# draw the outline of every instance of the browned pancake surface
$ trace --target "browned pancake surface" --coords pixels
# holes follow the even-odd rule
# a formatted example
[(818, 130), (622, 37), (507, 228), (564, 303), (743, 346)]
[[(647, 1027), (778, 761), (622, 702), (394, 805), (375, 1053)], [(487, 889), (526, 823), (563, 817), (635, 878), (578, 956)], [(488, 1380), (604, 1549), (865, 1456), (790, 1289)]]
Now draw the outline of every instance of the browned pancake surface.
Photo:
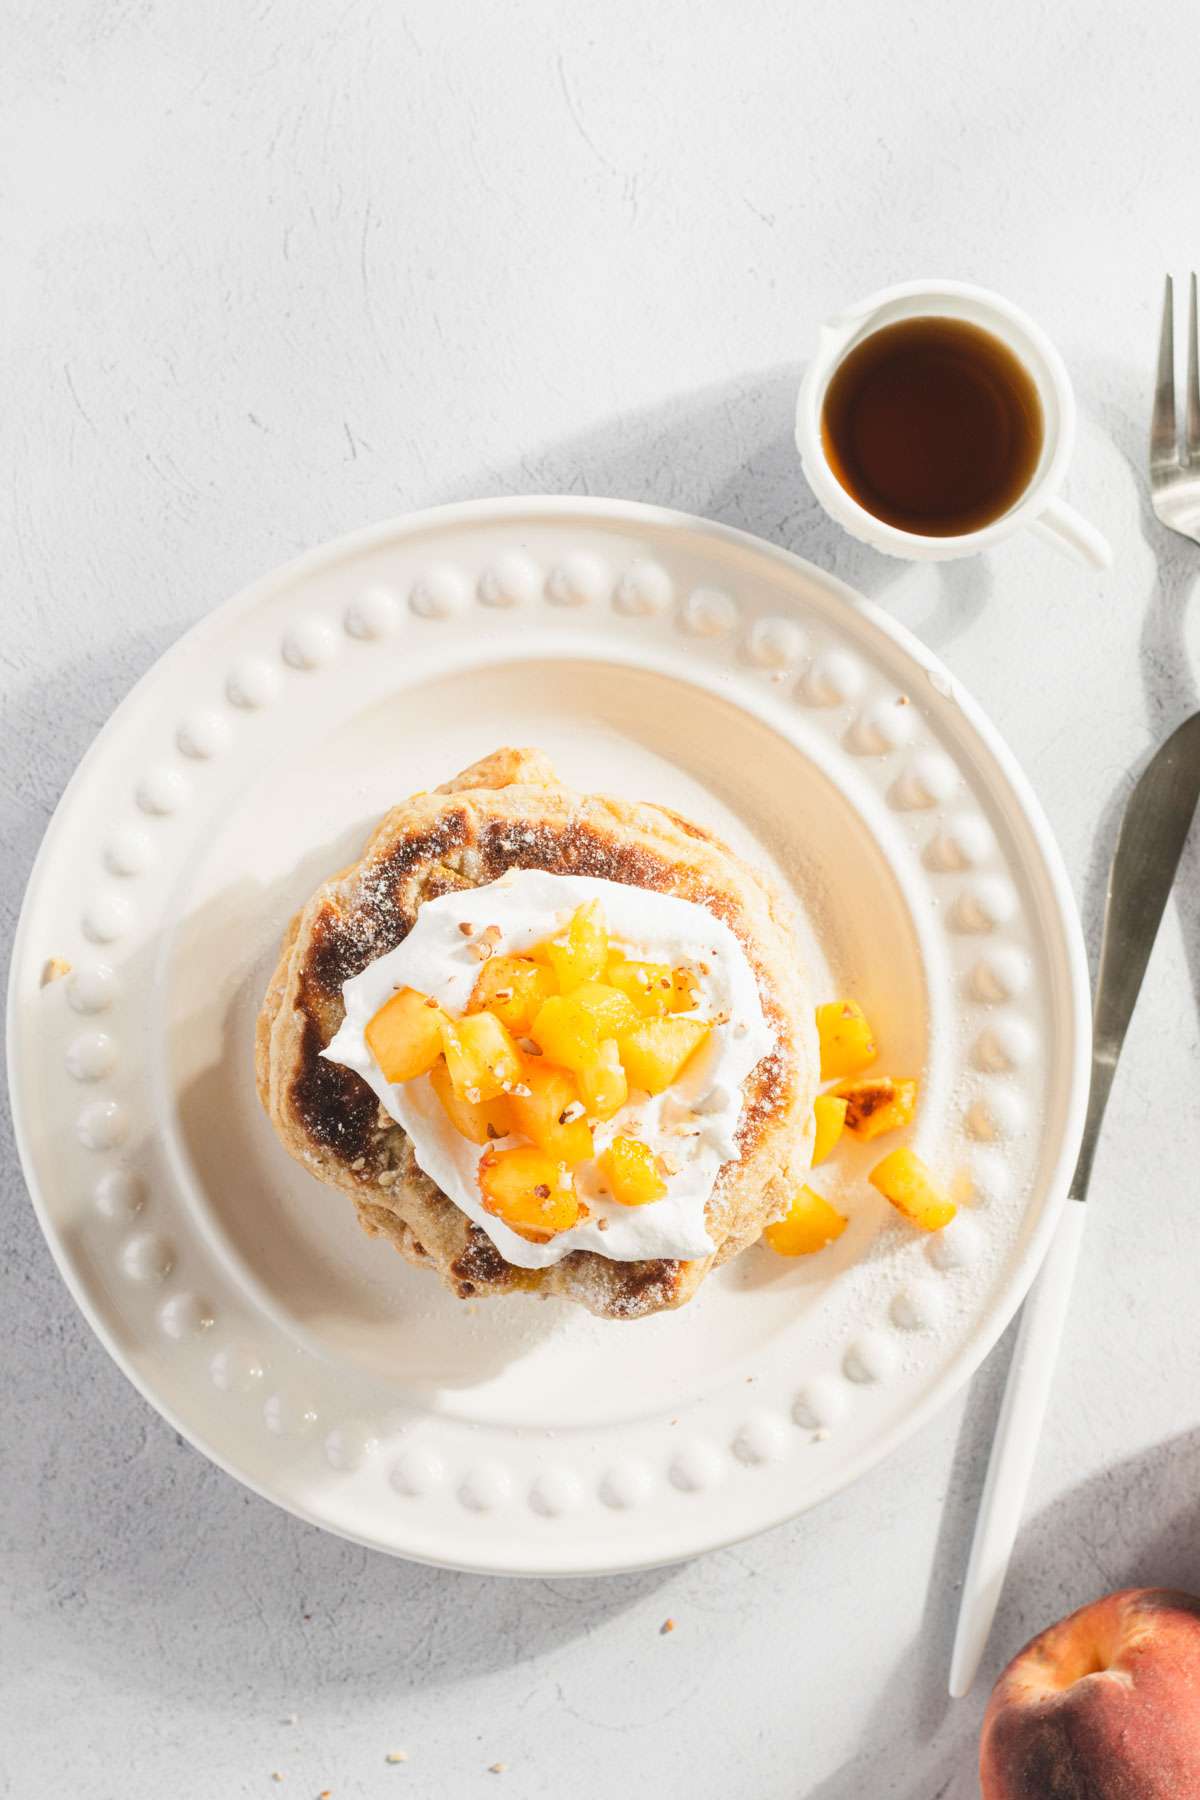
[[(807, 1043), (794, 1025), (807, 1005), (790, 936), (771, 887), (707, 831), (662, 808), (572, 792), (558, 783), (546, 759), (537, 751), (504, 748), (434, 792), (417, 795), (385, 815), (358, 862), (323, 885), (288, 929), (258, 1022), (256, 1062), (259, 1095), (284, 1145), (320, 1179), (351, 1194), (365, 1230), (387, 1236), (410, 1261), (434, 1269), (460, 1298), (525, 1290), (560, 1294), (610, 1318), (630, 1318), (678, 1305), (691, 1296), (710, 1268), (745, 1247), (785, 1208), (809, 1164), (814, 1077)], [(483, 887), (515, 867), (594, 877), (679, 895), (706, 907), (736, 932), (755, 970), (777, 1048), (750, 1073), (738, 1138), (741, 1156), (721, 1169), (706, 1214), (716, 1254), (701, 1260), (654, 1259), (625, 1264), (582, 1250), (541, 1271), (516, 1268), (417, 1166), (408, 1139), (357, 1074), (320, 1056), (343, 1020), (342, 984), (405, 939), (422, 903), (454, 890)]]

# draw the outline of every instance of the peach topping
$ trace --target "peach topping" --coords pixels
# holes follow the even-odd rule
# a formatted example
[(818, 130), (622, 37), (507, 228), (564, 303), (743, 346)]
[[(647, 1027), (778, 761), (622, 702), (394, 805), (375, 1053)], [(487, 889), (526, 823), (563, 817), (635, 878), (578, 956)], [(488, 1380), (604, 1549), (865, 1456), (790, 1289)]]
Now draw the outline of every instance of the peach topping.
[[(610, 1120), (627, 1104), (633, 1086), (655, 1096), (668, 1090), (710, 1038), (714, 1023), (693, 1016), (700, 1000), (700, 977), (688, 967), (631, 960), (610, 944), (600, 904), (581, 905), (562, 929), (523, 955), (498, 952), (499, 931), (491, 926), (471, 941), (487, 948), (464, 1015), (454, 1020), (434, 1000), (404, 988), (381, 1007), (365, 1028), (368, 1045), (388, 1081), (403, 1082), (425, 1074), (455, 1131), (486, 1148), (477, 1172), (484, 1206), (522, 1235), (539, 1242), (571, 1227), (581, 1215), (571, 1170), (595, 1157), (593, 1124)], [(620, 1205), (645, 1205), (666, 1195), (665, 1164), (636, 1136), (622, 1135), (597, 1160), (606, 1189)], [(528, 1143), (496, 1145), (516, 1135)]]

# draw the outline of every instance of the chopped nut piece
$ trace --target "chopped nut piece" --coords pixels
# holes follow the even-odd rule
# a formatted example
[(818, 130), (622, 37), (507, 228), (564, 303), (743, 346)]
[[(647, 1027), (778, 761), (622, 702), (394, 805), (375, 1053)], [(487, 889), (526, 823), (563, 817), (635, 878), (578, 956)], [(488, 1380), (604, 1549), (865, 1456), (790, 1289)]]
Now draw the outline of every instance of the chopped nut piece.
[(59, 956), (53, 956), (47, 960), (42, 971), (40, 985), (44, 987), (70, 974), (72, 970), (72, 964), (66, 959)]
[(569, 1124), (584, 1116), (585, 1109), (581, 1102), (576, 1101), (570, 1103), (559, 1115), (559, 1124)]
[(466, 937), (470, 937), (474, 934), (475, 926), (468, 922), (460, 922), (458, 928), (461, 934)]
[(506, 1771), (507, 1765), (503, 1762), (499, 1761), (489, 1765), (489, 1772), (496, 1774), (500, 1774)]
[(608, 1219), (604, 1217), (599, 1217), (596, 1222), (598, 1231), (607, 1231), (609, 1223)]
[(675, 1157), (669, 1153), (663, 1152), (656, 1156), (655, 1161), (661, 1173), (669, 1177), (676, 1175), (680, 1172), (681, 1165)]
[(517, 1040), (519, 1049), (527, 1056), (538, 1057), (542, 1056), (542, 1050), (531, 1037), (522, 1037)]
[(407, 1752), (403, 1751), (393, 1751), (386, 1754), (385, 1761), (389, 1764), (402, 1764), (409, 1760)]
[(550, 1196), (551, 1191), (549, 1186), (545, 1184), (537, 1184), (534, 1189), (535, 1196), (540, 1199), (548, 1200)]
[(663, 1623), (660, 1628), (660, 1635), (667, 1635), (673, 1632), (676, 1628), (676, 1622), (673, 1617), (668, 1617)]
[(471, 953), (480, 962), (488, 960), (494, 953), (501, 940), (501, 932), (499, 927), (493, 924), (488, 926), (470, 946)]

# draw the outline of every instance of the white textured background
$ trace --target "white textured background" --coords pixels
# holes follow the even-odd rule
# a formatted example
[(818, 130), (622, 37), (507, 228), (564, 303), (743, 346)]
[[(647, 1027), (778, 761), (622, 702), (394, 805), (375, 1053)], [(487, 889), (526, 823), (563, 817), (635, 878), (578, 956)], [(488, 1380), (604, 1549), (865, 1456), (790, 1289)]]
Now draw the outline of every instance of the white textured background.
[[(507, 0), (257, 0), (6, 0), (0, 10), (0, 612), (2, 901), (7, 939), (40, 833), (76, 760), (111, 709), (166, 644), (225, 594), (311, 543), (400, 510), (467, 495), (564, 490), (672, 502), (763, 533), (859, 583), (944, 654), (1009, 735), (1057, 828), (1094, 943), (1104, 868), (1119, 804), (1151, 747), (1196, 704), (1200, 638), (1191, 599), (1200, 552), (1165, 537), (1147, 512), (1142, 466), (1161, 277), (1200, 254), (1194, 156), (1197, 33), (1191, 0), (888, 4), (881, 0)], [(35, 1226), (5, 1139), (0, 1460), (0, 1793), (129, 1800), (496, 1795), (747, 1800), (968, 1800), (982, 1695), (952, 1708), (943, 1693), (954, 1601), (1008, 1348), (1001, 1347), (961, 1402), (858, 1490), (753, 1543), (676, 1569), (600, 1582), (488, 1582), (395, 1563), (318, 1534), (241, 1490), (176, 1439), (116, 1372), (73, 1310)], [(1152, 968), (1110, 1111), (1071, 1334), (990, 1672), (1037, 1626), (1105, 1588), (1140, 1579), (1200, 1586), (1199, 1185), (1200, 854), (1190, 856)], [(1077, 379), (1083, 418), (1071, 494), (1114, 538), (1118, 566), (1101, 582), (1030, 542), (940, 572), (893, 565), (845, 540), (814, 511), (787, 439), (798, 366), (820, 317), (882, 281), (953, 273), (1007, 290), (1056, 337)]]

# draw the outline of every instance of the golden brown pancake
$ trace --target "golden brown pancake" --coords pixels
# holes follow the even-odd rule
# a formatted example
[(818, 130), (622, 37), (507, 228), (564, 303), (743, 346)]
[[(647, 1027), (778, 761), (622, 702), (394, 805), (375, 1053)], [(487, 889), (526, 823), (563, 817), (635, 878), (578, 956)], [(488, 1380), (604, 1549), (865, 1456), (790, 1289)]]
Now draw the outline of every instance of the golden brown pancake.
[[(364, 1230), (387, 1237), (410, 1262), (435, 1272), (462, 1299), (525, 1291), (563, 1295), (601, 1316), (624, 1320), (679, 1306), (692, 1296), (709, 1271), (755, 1241), (765, 1225), (784, 1213), (809, 1168), (817, 1071), (807, 986), (778, 896), (768, 882), (707, 831), (663, 807), (574, 792), (558, 782), (546, 758), (536, 750), (501, 749), (434, 792), (416, 794), (383, 817), (356, 864), (327, 880), (292, 922), (258, 1019), (256, 1065), (259, 1096), (284, 1146), (318, 1179), (351, 1195)], [(482, 886), (517, 868), (559, 874), (596, 877), (676, 895), (705, 907), (736, 933), (756, 975), (764, 1012), (777, 1041), (747, 1078), (737, 1139), (740, 1155), (721, 1166), (705, 1211), (714, 1253), (702, 1259), (619, 1262), (589, 1251), (574, 1251), (544, 1270), (509, 1264), (489, 1239), (417, 1166), (409, 1139), (356, 1072), (321, 1057), (343, 1020), (342, 984), (405, 939), (422, 903), (451, 891)]]

